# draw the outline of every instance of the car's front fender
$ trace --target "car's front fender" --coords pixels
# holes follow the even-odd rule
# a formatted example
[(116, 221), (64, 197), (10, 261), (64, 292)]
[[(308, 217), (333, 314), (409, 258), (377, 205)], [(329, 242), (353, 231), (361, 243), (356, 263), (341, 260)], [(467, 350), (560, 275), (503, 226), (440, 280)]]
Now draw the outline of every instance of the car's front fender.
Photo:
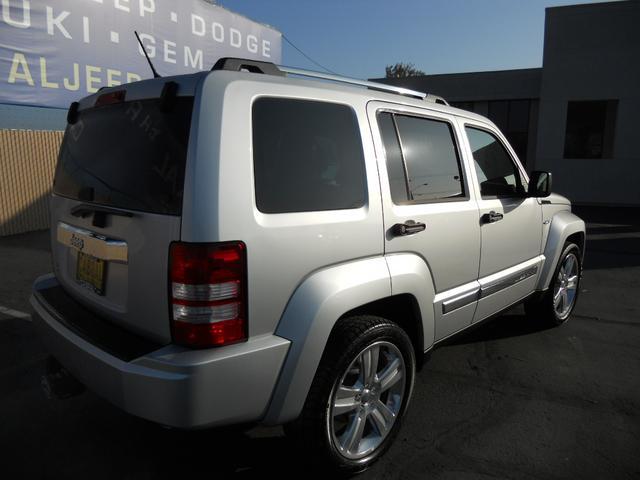
[(544, 255), (546, 259), (538, 281), (537, 290), (546, 290), (549, 286), (558, 261), (565, 243), (570, 236), (579, 233), (585, 236), (586, 229), (585, 222), (581, 219), (569, 211), (561, 211), (553, 215), (544, 251)]

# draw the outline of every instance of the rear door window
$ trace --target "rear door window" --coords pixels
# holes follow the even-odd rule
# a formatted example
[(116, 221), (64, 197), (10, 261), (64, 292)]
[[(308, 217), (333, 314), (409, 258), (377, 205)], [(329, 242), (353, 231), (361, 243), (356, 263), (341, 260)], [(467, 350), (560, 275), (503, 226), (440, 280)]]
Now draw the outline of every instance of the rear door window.
[(255, 100), (253, 107), (253, 151), (256, 203), (259, 210), (265, 213), (303, 212), (359, 208), (366, 203), (366, 182), (363, 149), (357, 119), (353, 109), (345, 105), (323, 102), (281, 98), (265, 98)]
[(461, 166), (452, 126), (445, 121), (428, 118), (383, 112), (377, 115), (385, 151), (392, 198), (395, 204), (409, 203), (419, 203), (454, 200), (466, 198)]
[(75, 123), (67, 126), (58, 161), (54, 183), (54, 193), (69, 198), (102, 205), (163, 214), (177, 215), (181, 214), (186, 159), (193, 104), (193, 97), (176, 97), (168, 108), (161, 108), (160, 99), (152, 99), (118, 103), (81, 110)]

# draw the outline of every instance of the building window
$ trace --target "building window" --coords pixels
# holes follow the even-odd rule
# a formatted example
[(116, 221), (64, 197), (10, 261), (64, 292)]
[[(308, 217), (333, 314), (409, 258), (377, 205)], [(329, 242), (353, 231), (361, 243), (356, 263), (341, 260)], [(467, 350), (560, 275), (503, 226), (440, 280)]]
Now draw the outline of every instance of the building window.
[(609, 158), (613, 157), (613, 143), (618, 100), (604, 100), (600, 101), (568, 101), (564, 151), (564, 158), (571, 159), (588, 159)]

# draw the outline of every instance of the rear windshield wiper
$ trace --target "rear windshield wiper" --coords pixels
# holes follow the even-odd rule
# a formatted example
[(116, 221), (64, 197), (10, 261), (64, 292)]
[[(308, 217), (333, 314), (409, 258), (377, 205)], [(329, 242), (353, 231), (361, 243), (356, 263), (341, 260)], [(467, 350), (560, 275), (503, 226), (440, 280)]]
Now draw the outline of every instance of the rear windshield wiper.
[(106, 226), (106, 215), (114, 215), (128, 217), (134, 217), (133, 213), (104, 206), (100, 206), (87, 204), (81, 204), (72, 208), (70, 213), (74, 216), (84, 218), (90, 215), (93, 215), (92, 225), (96, 227), (103, 228)]

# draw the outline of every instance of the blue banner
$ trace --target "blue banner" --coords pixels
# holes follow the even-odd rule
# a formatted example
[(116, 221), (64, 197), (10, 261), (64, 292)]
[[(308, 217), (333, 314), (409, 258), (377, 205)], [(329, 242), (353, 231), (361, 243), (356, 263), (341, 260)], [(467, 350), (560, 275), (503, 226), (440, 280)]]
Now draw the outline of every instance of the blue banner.
[(151, 77), (151, 72), (133, 32), (138, 31), (158, 73), (164, 76), (207, 70), (221, 57), (239, 57), (281, 63), (281, 33), (273, 28), (253, 21), (203, 0), (0, 0), (0, 103), (21, 104), (66, 108), (70, 103), (105, 86), (112, 86)]

